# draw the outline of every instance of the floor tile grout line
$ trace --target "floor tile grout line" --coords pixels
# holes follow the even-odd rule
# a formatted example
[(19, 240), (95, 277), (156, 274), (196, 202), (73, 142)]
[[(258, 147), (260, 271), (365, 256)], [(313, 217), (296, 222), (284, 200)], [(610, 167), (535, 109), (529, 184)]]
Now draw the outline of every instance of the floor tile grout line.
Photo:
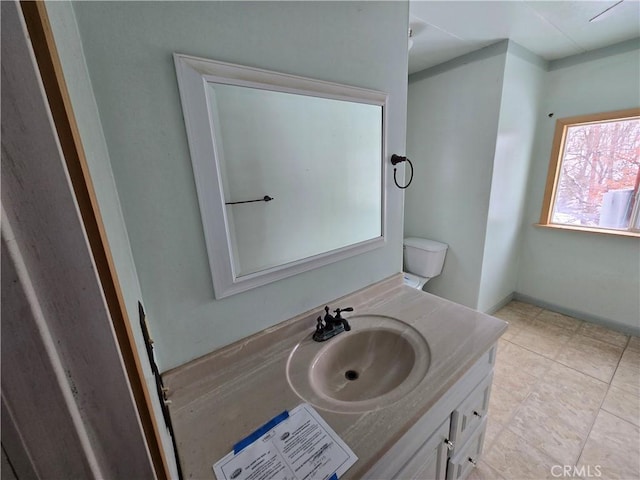
[[(557, 364), (570, 369), (576, 372), (603, 383), (607, 385), (607, 389), (601, 401), (597, 411), (585, 436), (584, 441), (581, 442), (580, 451), (577, 457), (575, 464), (577, 466), (583, 453), (599, 414), (602, 410), (632, 425), (632, 423), (610, 412), (603, 408), (604, 403), (611, 388), (611, 383), (619, 366), (623, 356), (627, 349), (631, 341), (631, 337), (627, 335), (627, 340), (621, 351), (612, 374), (608, 382), (595, 377), (563, 363), (556, 359), (564, 347), (577, 335), (581, 335), (586, 337), (593, 338), (579, 333), (585, 323), (583, 322), (573, 333), (571, 337), (560, 347), (560, 351), (552, 358), (547, 357), (526, 347), (511, 342), (511, 343), (550, 360)], [(522, 405), (523, 401), (518, 406), (506, 425), (502, 428), (508, 428), (511, 421), (519, 409)], [(603, 340), (593, 339), (609, 345), (619, 346)], [(544, 310), (535, 315), (537, 319)], [(531, 392), (529, 392), (528, 398)], [(551, 368), (550, 366), (547, 371)]]
[(545, 359), (555, 363), (562, 367), (567, 368), (575, 372), (586, 376), (592, 379), (607, 385), (611, 385), (612, 380), (618, 367), (624, 351), (621, 353), (617, 363), (610, 380), (608, 382), (587, 373), (579, 370), (571, 366), (565, 364), (554, 358), (547, 357), (545, 355), (535, 351), (526, 346), (521, 345), (505, 339), (505, 340), (513, 345), (528, 351)]
[[(528, 440), (513, 430), (509, 428), (518, 412), (521, 408), (523, 404), (527, 401), (537, 385), (542, 381), (546, 374), (552, 367), (551, 363), (536, 379), (536, 380), (525, 397), (519, 402), (514, 410), (503, 425), (500, 431), (495, 436), (490, 446), (489, 451), (493, 448), (497, 440), (504, 431), (507, 430), (521, 439), (532, 448), (535, 448), (538, 452), (555, 461), (559, 460), (546, 452), (535, 446), (530, 444)], [(515, 346), (522, 348), (543, 358), (552, 362), (558, 363), (546, 357), (507, 340), (504, 340)], [(486, 462), (490, 466), (495, 469), (490, 463)]]
[[(605, 395), (600, 403), (600, 406), (594, 415), (594, 419), (585, 435), (585, 439), (584, 442), (581, 441), (580, 449), (575, 462), (576, 467), (582, 454), (582, 452), (590, 434), (601, 407), (604, 400)], [(518, 406), (509, 420), (508, 424), (503, 428), (508, 428), (513, 419), (518, 411), (533, 392), (533, 387), (527, 396)], [(546, 456), (560, 463), (562, 463), (558, 458), (545, 451), (541, 449), (536, 447), (538, 451), (543, 453)], [(555, 364), (561, 366), (566, 367), (558, 361), (544, 357), (545, 359), (550, 360)], [(528, 440), (512, 430), (510, 431), (524, 440), (529, 444)], [(534, 387), (539, 384), (544, 376), (545, 375), (541, 375), (536, 383)], [(545, 371), (545, 373), (549, 371), (553, 367), (552, 363)], [(583, 374), (585, 373), (581, 372), (574, 369), (570, 369)], [(599, 380), (602, 383), (606, 383)]]
[(629, 343), (630, 343), (630, 336), (629, 339), (619, 358), (613, 373), (607, 387), (607, 390), (600, 404), (598, 411), (598, 413), (593, 421), (586, 439), (581, 449), (576, 466), (579, 461), (582, 455), (587, 442), (590, 436), (598, 416), (602, 410), (629, 424), (635, 427), (639, 427), (615, 414), (606, 410), (603, 406), (609, 393), (611, 389), (613, 380), (622, 360), (622, 357), (626, 351)]
[[(568, 334), (570, 334), (568, 338), (560, 345), (557, 352), (551, 357), (534, 351), (527, 347), (522, 345), (516, 344), (517, 345), (550, 360), (554, 361), (561, 351), (577, 333), (581, 325), (573, 331), (571, 330), (556, 324), (557, 327), (567, 331)], [(531, 320), (536, 320), (542, 313), (546, 312), (557, 313), (550, 310), (541, 309), (536, 315), (531, 318)], [(515, 333), (513, 339), (515, 340), (522, 331), (518, 331), (520, 332)], [(553, 323), (541, 321), (542, 323), (549, 324)], [(582, 324), (585, 322), (576, 318)]]
[[(509, 427), (519, 411), (530, 396), (537, 385), (541, 383), (541, 380), (548, 371), (552, 368), (553, 364), (564, 367), (586, 376), (603, 384), (607, 385), (607, 389), (596, 411), (591, 424), (585, 434), (584, 439), (581, 443), (579, 451), (573, 464), (577, 466), (582, 455), (585, 446), (588, 440), (594, 425), (605, 399), (611, 385), (610, 383), (619, 365), (624, 349), (621, 353), (613, 373), (609, 382), (603, 381), (569, 366), (563, 364), (554, 358), (547, 357), (526, 347), (517, 344), (512, 342), (508, 342), (514, 345), (520, 347), (543, 358), (552, 362), (538, 378), (525, 398), (519, 403), (510, 416), (500, 432), (496, 437), (500, 434), (507, 428), (514, 434), (528, 443), (527, 439), (523, 437), (513, 430), (509, 429)], [(559, 461), (557, 458), (536, 447), (531, 445), (533, 447), (555, 461)], [(577, 329), (573, 334), (562, 346), (560, 350), (577, 334)], [(554, 356), (557, 358), (559, 352)]]
[(622, 349), (622, 351), (626, 350), (626, 347), (628, 343), (628, 340), (626, 340), (624, 345), (616, 344), (612, 342), (598, 338), (594, 337), (595, 336), (586, 335), (578, 330), (577, 332), (576, 330), (576, 335), (588, 340), (596, 341), (596, 342), (604, 344), (608, 346), (614, 347)]
[(599, 411), (603, 411), (610, 415), (611, 415), (624, 422), (638, 429), (640, 429), (640, 425), (637, 425), (622, 417), (615, 413), (610, 411), (605, 408), (601, 407)]
[(579, 370), (569, 365), (567, 365), (559, 361), (555, 360), (552, 360), (556, 363), (564, 367), (586, 376), (594, 380), (596, 380), (608, 386), (610, 385), (614, 375), (617, 368), (617, 364), (609, 381), (606, 381), (596, 377), (588, 373)]
[[(551, 310), (543, 309), (533, 315), (509, 308), (508, 304), (502, 309), (506, 309), (515, 315), (519, 320), (527, 322), (531, 320), (536, 320), (539, 316), (545, 312), (553, 313), (569, 317), (581, 323), (574, 331), (570, 329), (558, 324), (555, 325), (573, 334), (577, 334), (609, 344), (618, 347), (626, 349), (631, 342), (632, 337), (635, 335), (601, 325), (567, 315)], [(594, 325), (611, 331), (617, 334), (624, 335), (626, 344), (622, 345), (582, 333), (580, 333), (584, 328), (584, 326), (589, 324)], [(509, 322), (508, 318), (502, 320)], [(544, 323), (548, 322), (540, 320)], [(499, 310), (496, 314), (500, 312)], [(498, 316), (497, 318), (502, 318)]]
[[(589, 373), (583, 372), (569, 365), (567, 365), (556, 359), (561, 352), (561, 351), (577, 333), (579, 332), (575, 331), (572, 336), (561, 345), (559, 351), (552, 357), (546, 356), (546, 355), (531, 349), (530, 347), (522, 345), (516, 343), (512, 340), (504, 340), (514, 345), (524, 349), (530, 352), (540, 356), (546, 359), (554, 362), (565, 367), (594, 379), (606, 384), (610, 384), (611, 380), (612, 380), (619, 365), (620, 360), (625, 352), (626, 351), (626, 347), (623, 348), (617, 363), (610, 380), (608, 382), (599, 378), (595, 377)], [(607, 343), (607, 345), (612, 345), (614, 344)]]
[(612, 346), (618, 347), (623, 349), (623, 351), (626, 350), (628, 343), (629, 345), (630, 336), (626, 334), (622, 334), (621, 332), (616, 332), (625, 336), (626, 337), (624, 345), (617, 344), (610, 341), (604, 340), (600, 338), (582, 333), (578, 331), (577, 333), (586, 338), (596, 340), (600, 342), (605, 343)]
[[(584, 441), (581, 446), (580, 451), (575, 464), (577, 466), (579, 463), (584, 451), (585, 446), (588, 442), (598, 417), (603, 409), (602, 407), (610, 390), (611, 384), (609, 383), (606, 391), (601, 401), (597, 412), (592, 422)], [(617, 366), (616, 369), (617, 371)], [(614, 373), (615, 375), (615, 370)]]
[[(574, 465), (577, 466), (585, 452), (585, 448), (591, 437), (598, 417), (604, 412), (632, 427), (638, 429), (640, 427), (614, 413), (610, 412), (603, 407), (608, 396), (614, 386), (624, 393), (632, 393), (613, 384), (614, 379), (620, 367), (622, 359), (627, 351), (631, 351), (630, 346), (635, 336), (620, 332), (626, 337), (624, 345), (610, 341), (605, 341), (599, 338), (584, 334), (584, 325), (589, 322), (581, 321), (581, 323), (562, 344), (552, 357), (542, 354), (528, 347), (517, 343), (518, 336), (523, 332), (517, 328), (512, 338), (502, 340), (508, 345), (516, 346), (534, 355), (533, 361), (541, 365), (547, 360), (551, 361), (541, 375), (537, 377), (534, 383), (529, 386), (529, 390), (525, 397), (518, 403), (505, 423), (499, 423), (499, 429), (496, 433), (486, 453), (488, 453), (499, 444), (500, 439), (506, 430), (524, 441), (529, 446), (549, 459), (557, 460), (552, 455), (530, 443), (528, 439), (519, 434), (509, 427), (514, 426), (514, 419), (535, 390), (541, 385), (548, 371), (555, 366), (565, 368), (606, 386), (597, 408), (592, 409), (594, 413), (588, 429), (583, 437)], [(602, 342), (610, 346), (621, 348), (611, 375), (607, 381), (597, 378), (590, 374), (565, 364), (558, 360), (567, 346), (577, 335)], [(527, 324), (538, 317), (547, 310), (542, 309), (532, 316), (511, 310)], [(488, 467), (498, 471), (493, 465), (485, 460)]]

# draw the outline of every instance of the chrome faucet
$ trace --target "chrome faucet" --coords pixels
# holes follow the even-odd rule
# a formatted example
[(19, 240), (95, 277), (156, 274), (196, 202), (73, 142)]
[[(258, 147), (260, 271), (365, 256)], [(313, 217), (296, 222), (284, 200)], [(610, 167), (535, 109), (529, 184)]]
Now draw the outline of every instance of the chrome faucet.
[(343, 309), (338, 308), (334, 311), (335, 317), (329, 313), (330, 309), (328, 306), (325, 306), (325, 312), (324, 319), (319, 316), (317, 319), (317, 323), (316, 330), (313, 335), (313, 341), (322, 342), (327, 340), (342, 332), (352, 330), (347, 320), (341, 316), (341, 312), (350, 312), (354, 310), (351, 306)]

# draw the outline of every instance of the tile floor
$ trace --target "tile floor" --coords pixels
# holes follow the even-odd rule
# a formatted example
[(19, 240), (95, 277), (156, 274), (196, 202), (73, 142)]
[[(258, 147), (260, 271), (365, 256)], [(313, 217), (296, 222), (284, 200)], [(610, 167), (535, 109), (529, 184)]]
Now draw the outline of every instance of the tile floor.
[(483, 458), (469, 478), (473, 480), (511, 480), (569, 478), (588, 478), (640, 480), (640, 339), (514, 300), (494, 315), (509, 322), (509, 329), (499, 342)]

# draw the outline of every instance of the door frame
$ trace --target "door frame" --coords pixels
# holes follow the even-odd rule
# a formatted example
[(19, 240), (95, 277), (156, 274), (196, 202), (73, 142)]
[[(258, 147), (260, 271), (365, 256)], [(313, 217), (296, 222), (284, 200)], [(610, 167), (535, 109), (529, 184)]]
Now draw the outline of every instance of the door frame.
[(162, 441), (161, 426), (154, 414), (150, 392), (146, 383), (139, 353), (136, 346), (131, 321), (125, 306), (124, 298), (93, 185), (80, 135), (46, 9), (44, 1), (21, 1), (20, 5), (40, 74), (55, 127), (88, 241), (122, 358), (153, 465), (157, 478), (171, 478), (171, 470)]

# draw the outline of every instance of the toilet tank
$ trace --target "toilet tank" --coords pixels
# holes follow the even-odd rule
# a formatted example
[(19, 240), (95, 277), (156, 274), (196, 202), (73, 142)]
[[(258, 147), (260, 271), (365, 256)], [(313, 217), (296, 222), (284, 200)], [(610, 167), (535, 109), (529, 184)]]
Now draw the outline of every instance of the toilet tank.
[(404, 271), (424, 277), (431, 278), (441, 274), (448, 245), (437, 241), (422, 238), (412, 237), (404, 238)]

